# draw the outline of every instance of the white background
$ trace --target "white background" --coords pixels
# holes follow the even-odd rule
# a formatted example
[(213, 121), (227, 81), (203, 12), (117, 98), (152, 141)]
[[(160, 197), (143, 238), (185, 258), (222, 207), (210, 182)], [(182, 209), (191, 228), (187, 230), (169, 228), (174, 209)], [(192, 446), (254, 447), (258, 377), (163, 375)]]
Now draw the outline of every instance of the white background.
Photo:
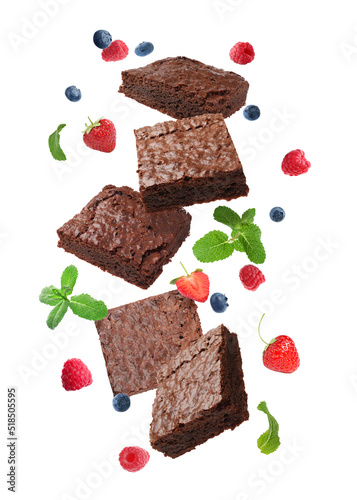
[[(142, 1), (21, 0), (7, 4), (1, 20), (2, 30), (0, 236), (2, 345), (1, 352), (1, 437), (0, 446), (1, 496), (6, 490), (6, 387), (18, 386), (18, 473), (17, 498), (42, 500), (107, 499), (122, 498), (172, 500), (191, 499), (222, 500), (326, 498), (354, 498), (355, 474), (357, 379), (355, 308), (355, 238), (357, 11), (355, 1), (214, 0)], [(168, 281), (181, 274), (180, 260), (192, 271), (198, 264), (191, 251), (193, 243), (210, 229), (225, 229), (213, 221), (212, 212), (221, 202), (187, 208), (193, 216), (190, 236), (153, 286), (145, 292), (58, 249), (56, 229), (75, 214), (108, 183), (138, 187), (133, 129), (170, 118), (117, 94), (123, 69), (140, 66), (164, 57), (184, 55), (243, 75), (250, 83), (247, 104), (258, 104), (262, 114), (257, 122), (247, 122), (240, 111), (226, 121), (243, 164), (250, 190), (249, 196), (229, 203), (238, 213), (255, 206), (268, 258), (261, 268), (267, 280), (255, 293), (244, 290), (238, 278), (239, 269), (249, 261), (238, 252), (227, 260), (203, 266), (211, 281), (211, 292), (226, 292), (231, 307), (221, 316), (212, 311), (208, 302), (198, 306), (204, 332), (222, 322), (240, 337), (251, 419), (232, 432), (228, 431), (174, 461), (151, 449), (147, 437), (154, 391), (133, 397), (130, 411), (118, 415), (111, 407), (112, 395), (94, 324), (68, 313), (54, 333), (44, 323), (50, 308), (38, 302), (39, 291), (46, 285), (58, 285), (62, 270), (71, 263), (80, 269), (76, 291), (90, 293), (112, 307), (172, 289)], [(291, 376), (268, 371), (261, 362), (263, 345), (257, 335), (257, 321), (266, 310), (261, 334), (268, 340), (281, 333), (294, 338), (301, 357), (301, 368)], [(94, 120), (104, 115), (116, 124), (118, 139), (115, 151), (107, 155), (83, 147), (81, 133), (88, 115)], [(80, 357), (91, 369), (94, 381), (90, 387), (70, 394), (62, 389), (60, 378), (63, 363), (70, 357)], [(105, 63), (91, 39), (97, 29), (106, 29), (129, 46), (130, 54), (123, 62)], [(267, 417), (255, 408), (263, 399), (280, 424), (281, 447), (271, 456), (262, 455), (255, 444), (258, 436), (267, 429)], [(122, 470), (116, 460), (121, 448), (132, 443), (148, 449), (152, 457), (145, 469), (135, 475)], [(313, 165), (306, 175), (294, 178), (282, 175), (280, 165), (284, 154), (295, 148), (302, 148)], [(256, 59), (248, 66), (238, 66), (228, 59), (229, 48), (238, 41), (249, 41), (255, 47)], [(60, 137), (69, 161), (60, 164), (51, 158), (46, 140), (61, 122), (67, 124)], [(145, 59), (135, 56), (134, 47), (143, 40), (154, 42), (155, 51)], [(63, 94), (68, 85), (78, 85), (83, 95), (81, 102), (71, 104)], [(268, 211), (278, 204), (286, 210), (286, 219), (278, 224), (271, 222)]]

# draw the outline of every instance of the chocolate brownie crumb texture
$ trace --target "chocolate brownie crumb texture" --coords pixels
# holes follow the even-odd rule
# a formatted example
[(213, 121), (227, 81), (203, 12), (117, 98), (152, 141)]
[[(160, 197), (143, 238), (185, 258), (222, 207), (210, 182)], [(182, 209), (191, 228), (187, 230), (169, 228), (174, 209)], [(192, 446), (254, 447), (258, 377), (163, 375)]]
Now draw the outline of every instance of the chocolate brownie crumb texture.
[(235, 73), (216, 68), (186, 57), (174, 57), (160, 60), (143, 67), (122, 72), (122, 84), (119, 91), (128, 97), (132, 98), (145, 105), (160, 111), (174, 118), (190, 117), (207, 113), (222, 113), (224, 117), (228, 117), (245, 105), (249, 84), (244, 78)]
[(175, 356), (192, 341), (198, 339), (202, 334), (200, 322), (195, 302), (184, 297), (175, 290), (160, 295), (154, 296), (115, 308), (109, 310), (106, 318), (95, 323), (98, 332), (110, 382), (114, 394), (121, 393), (132, 395), (152, 389), (157, 386), (157, 373), (165, 363)]
[(82, 211), (61, 227), (58, 231), (59, 241), (58, 246), (84, 260), (108, 272), (142, 288), (146, 289), (153, 283), (161, 273), (164, 265), (168, 263), (189, 234), (191, 216), (182, 209), (166, 211), (155, 214), (146, 213), (140, 194), (128, 187), (118, 188), (112, 185), (108, 185), (84, 207)]
[(219, 199), (231, 200), (240, 196), (247, 196), (249, 190), (239, 158), (222, 115), (218, 114), (208, 114), (180, 120), (159, 123), (151, 127), (144, 127), (134, 131), (136, 138), (138, 162), (139, 187), (147, 210), (151, 212), (172, 208), (213, 201)]
[(155, 400), (153, 406), (153, 418), (150, 430), (150, 440), (153, 448), (173, 458), (177, 457), (193, 449), (200, 444), (228, 429), (233, 429), (249, 418), (247, 406), (247, 395), (245, 391), (241, 356), (237, 336), (229, 332), (222, 324), (204, 335), (185, 349), (172, 360), (167, 363), (158, 375), (158, 386)]

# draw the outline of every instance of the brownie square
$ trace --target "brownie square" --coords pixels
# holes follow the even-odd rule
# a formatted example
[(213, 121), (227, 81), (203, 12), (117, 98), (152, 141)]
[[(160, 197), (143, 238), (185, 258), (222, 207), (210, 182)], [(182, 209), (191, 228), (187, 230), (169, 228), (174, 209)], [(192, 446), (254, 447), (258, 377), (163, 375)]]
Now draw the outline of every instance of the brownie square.
[(249, 418), (247, 406), (247, 395), (245, 391), (240, 350), (238, 343), (237, 335), (230, 332), (222, 325), (204, 335), (181, 352), (164, 366), (158, 376), (158, 386), (152, 412), (152, 421), (150, 429), (150, 440), (152, 447), (170, 457), (175, 458), (193, 449), (200, 444), (228, 429), (233, 429)]
[(238, 74), (213, 67), (186, 57), (172, 57), (157, 61), (141, 68), (122, 71), (122, 84), (119, 91), (127, 96), (145, 105), (160, 111), (174, 118), (184, 118), (209, 113), (222, 113), (224, 117), (228, 117), (238, 110), (245, 104), (249, 85), (247, 81)]
[(221, 199), (229, 200), (242, 196), (247, 196), (249, 191), (243, 169), (222, 115), (218, 114), (208, 114), (199, 116), (161, 123), (141, 128), (135, 131), (138, 161), (139, 186), (147, 212), (160, 211), (169, 208), (186, 206)]
[(155, 388), (157, 384), (157, 371), (168, 361), (176, 355), (192, 341), (198, 339), (202, 334), (200, 322), (195, 302), (182, 296), (179, 292), (175, 290), (118, 307), (109, 310), (106, 318), (95, 323), (98, 332), (110, 382), (114, 395), (118, 393), (133, 395)]
[(156, 280), (163, 270), (163, 266), (170, 261), (188, 235), (190, 228), (191, 216), (182, 209), (166, 211), (159, 214), (148, 214), (145, 210), (140, 194), (128, 187), (116, 187), (112, 185), (107, 185), (81, 211), (57, 231), (59, 238), (58, 246), (84, 260), (145, 290)]

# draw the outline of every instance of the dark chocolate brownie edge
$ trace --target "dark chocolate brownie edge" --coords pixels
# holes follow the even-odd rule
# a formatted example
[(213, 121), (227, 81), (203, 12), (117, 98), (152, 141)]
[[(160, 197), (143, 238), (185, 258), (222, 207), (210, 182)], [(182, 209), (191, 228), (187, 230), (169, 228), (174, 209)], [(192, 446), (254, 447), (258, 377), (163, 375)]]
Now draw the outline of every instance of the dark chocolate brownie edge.
[(219, 172), (215, 177), (190, 179), (184, 182), (180, 181), (176, 182), (151, 186), (147, 188), (140, 187), (140, 191), (147, 211), (152, 212), (165, 210), (171, 208), (176, 208), (223, 199), (228, 201), (243, 196), (247, 196), (249, 192), (249, 188), (246, 183), (246, 178), (242, 168), (233, 172), (223, 173)]

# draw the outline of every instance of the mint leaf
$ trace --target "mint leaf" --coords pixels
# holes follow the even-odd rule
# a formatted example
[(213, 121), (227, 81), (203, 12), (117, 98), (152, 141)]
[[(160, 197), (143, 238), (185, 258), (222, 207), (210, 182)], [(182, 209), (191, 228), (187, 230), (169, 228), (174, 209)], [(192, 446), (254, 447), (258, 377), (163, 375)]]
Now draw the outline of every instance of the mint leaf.
[(56, 305), (51, 311), (47, 319), (47, 325), (51, 330), (55, 329), (63, 318), (65, 314), (67, 311), (69, 302), (67, 300), (61, 299), (61, 302)]
[(242, 245), (250, 261), (256, 264), (261, 264), (265, 262), (266, 256), (265, 250), (260, 240), (261, 232), (259, 227), (253, 224), (248, 225), (243, 225), (237, 239), (238, 241), (237, 245)]
[(238, 214), (234, 211), (228, 207), (222, 206), (218, 206), (214, 211), (213, 218), (218, 222), (220, 222), (226, 225), (232, 229), (238, 228), (240, 224), (241, 220)]
[(103, 301), (98, 301), (93, 298), (87, 294), (82, 294), (77, 296), (72, 296), (69, 305), (74, 314), (78, 315), (82, 318), (90, 320), (100, 320), (107, 316), (108, 311), (106, 306)]
[(234, 249), (232, 244), (228, 242), (228, 236), (224, 233), (220, 231), (215, 230), (208, 233), (196, 242), (193, 247), (193, 252), (196, 258), (201, 262), (213, 262), (218, 260), (222, 260), (228, 257), (233, 253)]
[(69, 265), (71, 266), (66, 267), (62, 274), (61, 279), (61, 289), (67, 294), (71, 294), (75, 285), (76, 281), (78, 277), (78, 272), (77, 268), (73, 265)]
[(232, 243), (235, 250), (241, 252), (245, 252), (245, 248), (243, 244), (243, 241), (239, 239), (239, 236), (236, 240), (235, 238)]
[(271, 415), (268, 409), (265, 400), (259, 404), (257, 408), (268, 416), (269, 425), (269, 429), (260, 436), (257, 441), (258, 448), (265, 454), (269, 454), (277, 450), (280, 445), (280, 441), (278, 433), (279, 431), (279, 425), (275, 418)]
[(64, 299), (62, 297), (58, 295), (58, 289), (53, 286), (49, 286), (42, 289), (42, 290), (39, 297), (40, 302), (41, 302), (48, 305), (54, 306), (56, 305)]
[(249, 209), (243, 213), (242, 218), (242, 223), (248, 224), (252, 224), (254, 222), (254, 218), (256, 213), (256, 211), (253, 207), (252, 209)]
[(66, 156), (60, 146), (60, 133), (62, 129), (67, 125), (65, 124), (60, 124), (57, 128), (55, 132), (54, 132), (49, 136), (48, 143), (50, 151), (54, 159), (58, 160), (59, 161), (63, 161), (67, 159)]

